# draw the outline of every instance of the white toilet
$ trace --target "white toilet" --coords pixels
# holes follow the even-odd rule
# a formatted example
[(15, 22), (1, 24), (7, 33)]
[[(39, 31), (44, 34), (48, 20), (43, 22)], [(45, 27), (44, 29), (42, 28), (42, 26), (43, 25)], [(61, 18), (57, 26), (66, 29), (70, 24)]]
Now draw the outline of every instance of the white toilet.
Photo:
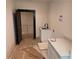
[(38, 43), (38, 46), (41, 52), (46, 59), (47, 59), (48, 51), (48, 38), (49, 40), (52, 36), (52, 31), (49, 29), (40, 29), (40, 31), (41, 43)]
[(41, 43), (38, 43), (39, 48), (42, 49), (48, 49), (48, 38), (49, 40), (52, 36), (52, 30), (48, 29), (40, 29), (40, 33)]

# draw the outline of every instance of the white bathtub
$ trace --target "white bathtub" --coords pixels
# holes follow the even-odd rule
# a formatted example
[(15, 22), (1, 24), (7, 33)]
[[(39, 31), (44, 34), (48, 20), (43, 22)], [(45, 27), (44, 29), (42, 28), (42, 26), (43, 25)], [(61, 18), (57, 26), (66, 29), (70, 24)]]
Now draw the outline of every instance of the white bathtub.
[[(48, 42), (49, 42), (49, 45), (48, 46), (51, 45), (50, 47), (52, 48), (54, 48), (57, 53), (61, 57), (59, 59), (67, 59), (66, 56), (70, 57), (70, 51), (71, 51), (72, 44), (71, 41), (64, 38), (56, 38), (56, 42), (55, 39), (52, 38), (52, 39), (49, 39)], [(49, 54), (51, 54), (52, 51), (54, 51), (52, 50)], [(47, 49), (50, 50), (50, 48)], [(52, 41), (54, 40), (55, 42)], [(50, 56), (51, 57), (51, 56)], [(61, 58), (62, 57), (62, 58)], [(49, 58), (50, 59), (50, 58)], [(51, 59), (52, 59), (52, 58)], [(57, 58), (56, 58), (57, 59)]]

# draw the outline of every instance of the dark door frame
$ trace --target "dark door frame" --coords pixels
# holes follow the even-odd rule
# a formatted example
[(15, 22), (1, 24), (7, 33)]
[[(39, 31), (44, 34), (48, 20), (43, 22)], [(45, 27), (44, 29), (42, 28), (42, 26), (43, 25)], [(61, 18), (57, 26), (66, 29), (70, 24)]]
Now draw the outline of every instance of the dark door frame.
[[(36, 39), (36, 17), (35, 19), (36, 14), (35, 16), (36, 11), (35, 10), (23, 9), (17, 9), (16, 12), (31, 12), (33, 13), (33, 38)], [(20, 13), (20, 14), (21, 14), (22, 13)], [(21, 16), (20, 15), (20, 17), (21, 17)]]

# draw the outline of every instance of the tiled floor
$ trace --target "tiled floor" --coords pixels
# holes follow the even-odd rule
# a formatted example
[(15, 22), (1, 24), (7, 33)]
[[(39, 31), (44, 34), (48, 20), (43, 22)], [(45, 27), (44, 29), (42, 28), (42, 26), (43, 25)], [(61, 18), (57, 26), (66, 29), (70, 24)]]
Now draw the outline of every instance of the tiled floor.
[(33, 48), (38, 45), (36, 44), (41, 41), (39, 40), (41, 39), (33, 39), (32, 36), (28, 36), (24, 35), (23, 38), (22, 42), (18, 45), (17, 45), (15, 50), (12, 54), (9, 59), (44, 59), (44, 56), (40, 53), (38, 52), (40, 52), (37, 47), (37, 49)]

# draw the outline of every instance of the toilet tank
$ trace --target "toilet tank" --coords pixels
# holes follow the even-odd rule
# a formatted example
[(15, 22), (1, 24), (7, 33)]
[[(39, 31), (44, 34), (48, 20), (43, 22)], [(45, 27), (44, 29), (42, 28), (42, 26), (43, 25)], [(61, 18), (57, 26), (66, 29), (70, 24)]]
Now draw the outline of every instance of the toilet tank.
[(49, 29), (41, 29), (41, 41), (43, 42), (47, 42), (49, 38), (50, 39), (52, 36), (52, 31)]

